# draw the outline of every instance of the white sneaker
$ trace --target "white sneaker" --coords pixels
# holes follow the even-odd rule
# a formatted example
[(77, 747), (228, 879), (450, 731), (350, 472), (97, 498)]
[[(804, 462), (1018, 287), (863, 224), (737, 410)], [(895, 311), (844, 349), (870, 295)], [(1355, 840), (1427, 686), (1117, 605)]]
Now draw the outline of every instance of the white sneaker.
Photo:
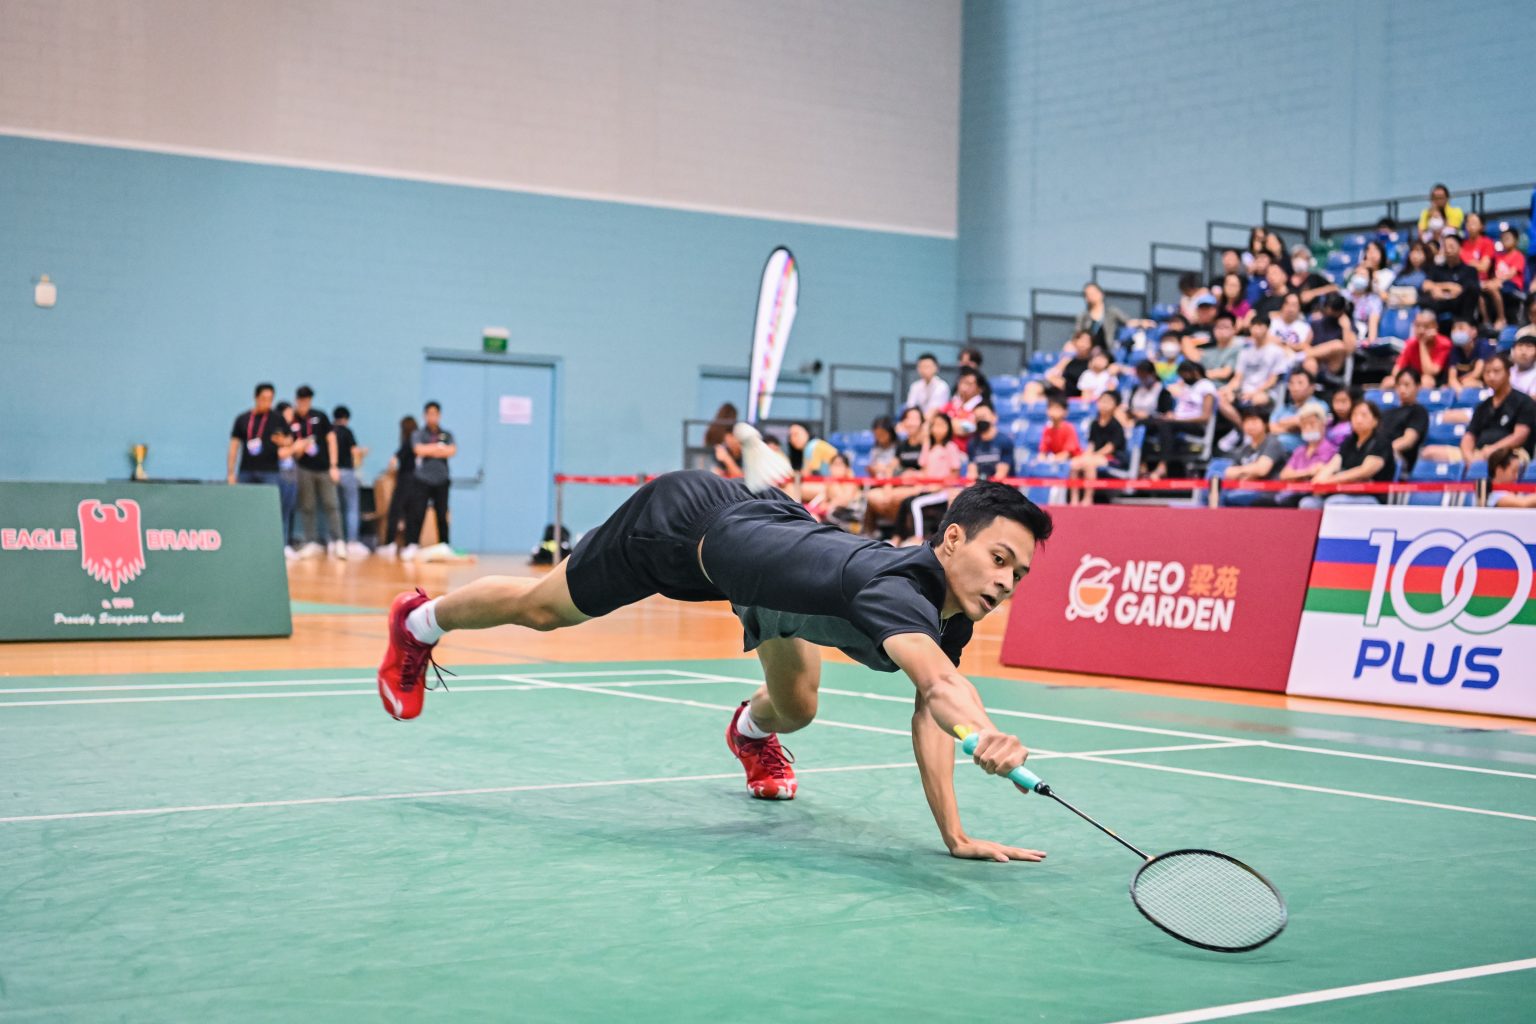
[(370, 554), (369, 549), (361, 542), (354, 541), (346, 545), (345, 551), (349, 557), (359, 559), (366, 559)]
[(391, 541), (391, 543), (379, 546), (374, 553), (379, 557), (387, 559), (395, 559), (398, 555), (397, 545)]
[(438, 543), (421, 550), (417, 556), (417, 561), (429, 562), (453, 560), (456, 556), (452, 548), (447, 543)]
[(402, 561), (412, 561), (416, 560), (419, 550), (418, 544), (407, 545), (400, 553), (399, 558)]
[(324, 556), (325, 550), (318, 542), (307, 542), (298, 552), (299, 559), (312, 559)]
[(294, 561), (299, 559), (300, 555), (291, 545), (285, 545), (284, 550), (285, 559), (289, 561)]
[(348, 552), (345, 544), (342, 540), (331, 541), (328, 547), (328, 554), (333, 557), (339, 560), (346, 560), (348, 556)]

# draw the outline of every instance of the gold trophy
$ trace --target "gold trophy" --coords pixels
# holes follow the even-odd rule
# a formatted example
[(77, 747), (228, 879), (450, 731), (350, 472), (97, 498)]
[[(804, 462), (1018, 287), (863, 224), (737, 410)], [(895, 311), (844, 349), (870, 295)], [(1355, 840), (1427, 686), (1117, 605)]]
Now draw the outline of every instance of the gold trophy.
[(131, 447), (130, 454), (135, 464), (131, 479), (138, 481), (144, 481), (148, 479), (144, 463), (148, 450), (148, 444), (136, 444)]

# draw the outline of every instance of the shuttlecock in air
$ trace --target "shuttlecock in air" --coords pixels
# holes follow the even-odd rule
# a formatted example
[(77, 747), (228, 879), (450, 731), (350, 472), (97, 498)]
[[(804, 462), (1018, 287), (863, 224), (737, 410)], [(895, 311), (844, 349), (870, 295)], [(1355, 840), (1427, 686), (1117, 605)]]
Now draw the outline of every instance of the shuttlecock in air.
[(740, 443), (742, 451), (741, 465), (745, 484), (752, 493), (761, 494), (771, 489), (784, 487), (792, 478), (792, 470), (788, 459), (781, 453), (769, 447), (755, 428), (744, 422), (737, 422), (733, 429), (734, 435)]

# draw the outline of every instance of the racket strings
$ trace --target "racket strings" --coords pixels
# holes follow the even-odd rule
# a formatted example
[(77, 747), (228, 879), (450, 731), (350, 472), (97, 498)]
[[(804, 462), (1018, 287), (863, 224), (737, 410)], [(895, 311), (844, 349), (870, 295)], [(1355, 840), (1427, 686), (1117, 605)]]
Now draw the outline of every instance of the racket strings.
[(1228, 949), (1240, 949), (1255, 946), (1273, 937), (1285, 925), (1286, 909), (1278, 894), (1265, 880), (1238, 862), (1203, 851), (1180, 851), (1153, 859), (1139, 871), (1133, 884), (1133, 898), (1140, 909), (1153, 921), (1178, 936), (1202, 945)]

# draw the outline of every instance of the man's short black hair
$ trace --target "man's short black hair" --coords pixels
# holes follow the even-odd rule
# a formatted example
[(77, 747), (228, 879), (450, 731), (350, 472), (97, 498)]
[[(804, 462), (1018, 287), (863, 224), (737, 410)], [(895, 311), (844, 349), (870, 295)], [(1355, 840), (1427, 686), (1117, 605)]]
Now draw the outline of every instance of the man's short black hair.
[(1251, 418), (1256, 419), (1267, 426), (1268, 422), (1268, 417), (1264, 408), (1257, 406), (1249, 406), (1243, 412), (1241, 419), (1245, 421)]
[(1315, 383), (1315, 379), (1311, 372), (1301, 367), (1297, 367), (1290, 372), (1289, 377), (1302, 377), (1310, 383)]
[(314, 394), (313, 389), (307, 385), (302, 385), (297, 388), (295, 394), (296, 398), (302, 399), (307, 398), (312, 398)]
[(1170, 340), (1179, 341), (1184, 337), (1184, 332), (1177, 328), (1170, 327), (1164, 330), (1158, 341)]
[(983, 363), (983, 355), (980, 349), (974, 346), (967, 346), (961, 349), (960, 356), (963, 358), (969, 358), (979, 368)]
[(1231, 323), (1235, 326), (1236, 322), (1236, 317), (1230, 310), (1222, 309), (1217, 314), (1215, 318), (1215, 322), (1227, 321)]
[(918, 356), (916, 362), (920, 363), (926, 360), (931, 361), (937, 364), (938, 360), (937, 356), (930, 352), (924, 352)]
[(1498, 351), (1488, 356), (1485, 364), (1495, 362), (1500, 362), (1507, 374), (1512, 370), (1512, 361), (1507, 352)]
[(350, 411), (348, 407), (344, 405), (337, 405), (333, 411), (332, 416), (332, 420), (345, 420), (350, 419)]
[(264, 392), (275, 392), (275, 386), (269, 382), (262, 382), (255, 385), (253, 396), (258, 397)]
[(973, 411), (973, 413), (979, 413), (983, 408), (996, 415), (996, 411), (994, 407), (990, 402), (984, 400), (978, 404)]
[(1047, 402), (1047, 407), (1058, 406), (1064, 409), (1068, 408), (1068, 400), (1064, 394), (1058, 390), (1054, 390), (1048, 395)]
[(428, 410), (434, 410), (441, 411), (441, 404), (434, 400), (430, 400), (423, 405), (424, 412)]
[(283, 400), (275, 406), (276, 411), (281, 415), (286, 410), (292, 409), (292, 404)]
[(998, 518), (1010, 519), (1024, 526), (1039, 545), (1049, 539), (1053, 530), (1051, 515), (1014, 488), (994, 481), (983, 480), (967, 487), (954, 499), (929, 544), (936, 548), (950, 524), (957, 524), (963, 529), (969, 541)]
[(1513, 346), (1528, 345), (1536, 345), (1536, 334), (1528, 334), (1516, 337), (1513, 341)]
[(1436, 183), (1430, 190), (1431, 196), (1437, 191), (1444, 191), (1449, 197), (1449, 189), (1444, 183)]
[(982, 377), (974, 367), (962, 367), (957, 371), (956, 378), (957, 384), (960, 379), (970, 378), (976, 380), (979, 386)]

